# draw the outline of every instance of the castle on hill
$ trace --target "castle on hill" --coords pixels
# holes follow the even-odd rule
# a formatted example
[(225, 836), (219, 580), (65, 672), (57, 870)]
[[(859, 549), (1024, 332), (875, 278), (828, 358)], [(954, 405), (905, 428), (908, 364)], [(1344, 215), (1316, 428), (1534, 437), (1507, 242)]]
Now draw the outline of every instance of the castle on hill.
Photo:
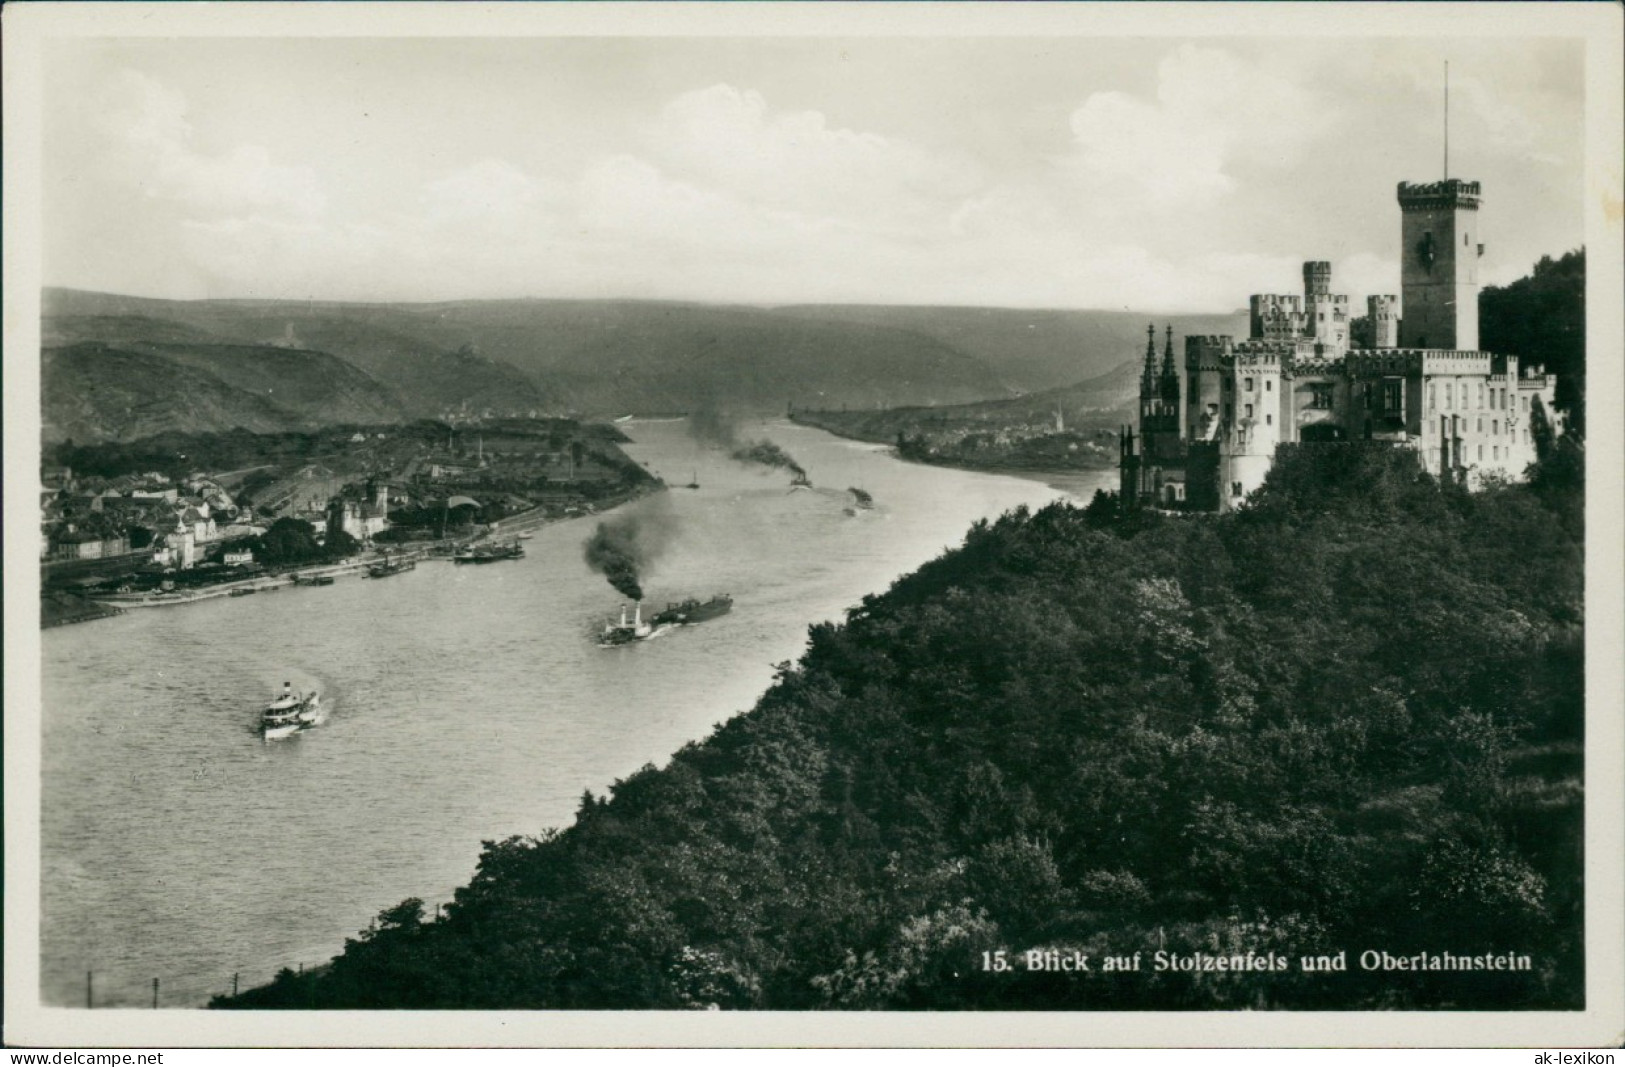
[(1251, 296), (1249, 337), (1238, 342), (1226, 335), (1185, 337), (1184, 375), (1176, 364), (1171, 326), (1159, 366), (1154, 327), (1149, 327), (1137, 426), (1120, 433), (1120, 498), (1125, 506), (1208, 511), (1231, 511), (1262, 484), (1281, 443), (1375, 440), (1416, 449), (1426, 471), (1471, 486), (1492, 475), (1518, 481), (1536, 457), (1534, 422), (1544, 418), (1554, 434), (1561, 430), (1553, 404), (1556, 377), (1507, 355), (1478, 351), (1478, 263), (1485, 246), (1477, 240), (1481, 183), (1450, 178), (1439, 182), (1398, 184), (1402, 242), (1401, 301), (1389, 294), (1368, 297), (1366, 337), (1353, 339), (1348, 296), (1333, 294), (1330, 263), (1304, 263), (1302, 294)]

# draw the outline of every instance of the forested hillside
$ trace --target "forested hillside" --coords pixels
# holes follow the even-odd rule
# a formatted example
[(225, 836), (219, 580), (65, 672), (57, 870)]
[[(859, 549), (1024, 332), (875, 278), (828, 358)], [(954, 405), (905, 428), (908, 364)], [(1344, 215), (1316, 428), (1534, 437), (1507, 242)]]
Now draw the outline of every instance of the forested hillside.
[[(1146, 317), (1126, 312), (960, 308), (795, 306), (775, 308), (626, 300), (511, 300), (400, 304), (235, 300), (173, 301), (50, 288), (43, 298), (45, 344), (54, 348), (85, 341), (167, 359), (166, 376), (192, 388), (187, 370), (206, 359), (215, 374), (265, 375), (275, 350), (295, 351), (342, 362), (385, 388), (400, 420), (460, 413), (673, 413), (718, 408), (740, 413), (780, 413), (788, 406), (836, 409), (955, 404), (1008, 397), (1104, 373), (1138, 351)], [(285, 368), (305, 402), (290, 404), (285, 430), (328, 418), (315, 401), (342, 390), (321, 364)], [(1231, 329), (1246, 319), (1233, 316), (1174, 316), (1175, 328), (1192, 333)], [(117, 425), (121, 414), (86, 407), (75, 440), (108, 438), (96, 424)], [(46, 404), (77, 403), (48, 380)], [(235, 423), (215, 420), (194, 428), (229, 431)], [(353, 411), (347, 418), (363, 421), (376, 417)]]
[(1528, 275), (1504, 287), (1487, 287), (1480, 296), (1481, 344), (1485, 350), (1519, 355), (1524, 365), (1542, 365), (1557, 376), (1556, 405), (1568, 412), (1572, 428), (1584, 431), (1585, 369), (1585, 250), (1580, 248), (1555, 259), (1543, 256)]
[[(1105, 494), (1087, 509), (1058, 505), (976, 526), (956, 549), (854, 608), (844, 625), (815, 626), (808, 650), (750, 711), (601, 796), (585, 795), (573, 826), (487, 843), (476, 874), (439, 919), (412, 899), (387, 909), (327, 967), (216, 1002), (225, 1007), (1123, 1009), (1575, 1008), (1582, 1005), (1583, 491), (1579, 448), (1562, 442), (1529, 483), (1469, 495), (1421, 474), (1413, 452), (1381, 446), (1308, 445), (1285, 448), (1253, 505), (1227, 516), (1121, 518)], [(1529, 970), (1365, 970), (1357, 961), (1365, 953), (1528, 956)], [(1024, 953), (1035, 949), (1090, 956), (1089, 971), (1029, 971)], [(1304, 972), (1302, 957), (1342, 953), (1346, 971)], [(1202, 969), (1201, 957), (1269, 961), (1271, 969)], [(1105, 956), (1140, 961), (1138, 970), (1105, 971)], [(1156, 953), (1197, 965), (1155, 970)]]

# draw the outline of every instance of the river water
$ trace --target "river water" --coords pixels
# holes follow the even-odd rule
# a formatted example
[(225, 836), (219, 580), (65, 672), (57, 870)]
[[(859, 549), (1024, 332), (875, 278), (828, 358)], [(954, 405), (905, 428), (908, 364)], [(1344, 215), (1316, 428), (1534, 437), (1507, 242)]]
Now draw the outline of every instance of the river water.
[[(630, 454), (678, 486), (697, 476), (699, 490), (677, 489), (631, 506), (665, 513), (673, 536), (644, 581), (651, 603), (727, 591), (736, 598), (732, 614), (633, 646), (605, 650), (591, 639), (620, 600), (581, 558), (596, 517), (538, 529), (523, 560), (470, 567), (432, 561), (386, 581), (342, 577), (337, 584), (149, 610), (43, 633), (41, 998), (50, 1005), (82, 1006), (91, 971), (96, 1005), (149, 1005), (156, 976), (164, 1006), (195, 1006), (232, 985), (265, 982), (278, 968), (323, 963), (382, 909), (411, 896), (443, 902), (472, 875), (481, 842), (569, 824), (580, 797), (667, 755), (753, 704), (780, 662), (800, 656), (809, 624), (831, 618), (961, 540), (971, 521), (1064, 494), (1038, 481), (903, 464), (881, 448), (778, 422), (763, 431), (805, 465), (817, 489), (789, 492), (786, 474), (738, 465), (689, 441), (682, 422), (629, 422)], [(284, 680), (321, 691), (329, 722), (285, 741), (264, 742), (256, 731), (259, 710)], [(847, 485), (873, 493), (875, 511), (844, 515)], [(1067, 484), (1084, 500), (1095, 485)]]

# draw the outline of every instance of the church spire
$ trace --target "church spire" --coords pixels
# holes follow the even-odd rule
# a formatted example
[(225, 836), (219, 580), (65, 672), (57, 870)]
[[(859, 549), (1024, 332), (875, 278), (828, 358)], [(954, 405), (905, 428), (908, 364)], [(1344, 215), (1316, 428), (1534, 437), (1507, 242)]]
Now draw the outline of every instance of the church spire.
[(1162, 373), (1164, 377), (1177, 376), (1177, 371), (1172, 340), (1172, 327), (1170, 323), (1166, 328), (1166, 340), (1162, 366)]
[(1155, 343), (1155, 329), (1154, 324), (1148, 324), (1147, 330), (1148, 338), (1142, 377), (1142, 396), (1149, 397), (1155, 394), (1157, 371)]

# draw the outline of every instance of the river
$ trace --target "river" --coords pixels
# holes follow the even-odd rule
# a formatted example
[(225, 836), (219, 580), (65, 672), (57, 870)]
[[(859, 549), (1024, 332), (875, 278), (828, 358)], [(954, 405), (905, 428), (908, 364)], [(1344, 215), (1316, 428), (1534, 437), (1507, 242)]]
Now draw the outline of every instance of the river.
[[(149, 1005), (156, 976), (165, 1007), (200, 1006), (210, 995), (268, 980), (278, 968), (323, 963), (382, 909), (411, 896), (442, 902), (472, 874), (482, 841), (569, 824), (580, 797), (667, 755), (753, 704), (780, 662), (800, 656), (810, 623), (841, 618), (845, 609), (958, 542), (973, 520), (1064, 495), (1039, 481), (900, 463), (884, 449), (777, 421), (762, 430), (806, 466), (816, 489), (790, 492), (785, 473), (743, 466), (693, 444), (680, 421), (626, 423), (628, 453), (680, 487), (631, 507), (665, 511), (673, 537), (644, 579), (651, 603), (728, 591), (736, 599), (732, 614), (629, 647), (602, 649), (591, 638), (620, 600), (581, 557), (597, 517), (558, 523), (536, 531), (522, 560), (475, 567), (427, 561), (405, 575), (159, 608), (42, 633), (41, 996), (48, 1005), (83, 1006), (90, 971), (96, 1006)], [(259, 710), (283, 681), (321, 690), (329, 722), (285, 741), (265, 742), (256, 731)], [(848, 485), (874, 494), (875, 511), (846, 515)], [(1092, 486), (1067, 487), (1086, 500)]]

